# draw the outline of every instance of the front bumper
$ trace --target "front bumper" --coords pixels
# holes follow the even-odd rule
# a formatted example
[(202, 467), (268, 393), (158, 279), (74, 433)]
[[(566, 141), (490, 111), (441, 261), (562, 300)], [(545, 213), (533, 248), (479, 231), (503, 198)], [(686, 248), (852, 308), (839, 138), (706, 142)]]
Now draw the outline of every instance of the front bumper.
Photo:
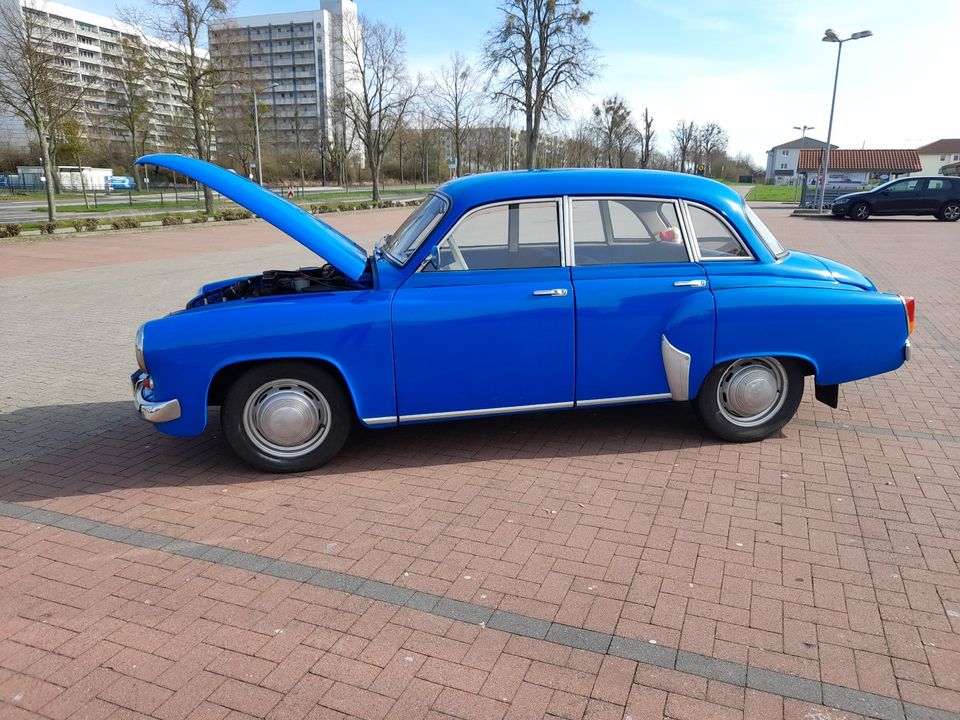
[(849, 203), (844, 203), (839, 205), (835, 204), (831, 206), (831, 211), (833, 215), (845, 215), (849, 210)]
[(133, 386), (134, 404), (138, 412), (143, 419), (152, 423), (163, 423), (179, 419), (181, 415), (180, 402), (176, 399), (159, 402), (154, 401), (148, 398), (147, 393), (152, 392), (145, 386), (145, 382), (149, 377), (148, 373), (138, 369), (131, 376), (131, 381)]

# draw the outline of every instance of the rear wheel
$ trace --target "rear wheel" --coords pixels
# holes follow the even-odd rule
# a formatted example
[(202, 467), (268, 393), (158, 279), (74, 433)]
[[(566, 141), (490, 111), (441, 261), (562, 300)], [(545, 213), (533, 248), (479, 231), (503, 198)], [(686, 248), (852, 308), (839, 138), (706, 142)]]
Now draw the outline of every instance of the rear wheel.
[(960, 202), (951, 201), (942, 206), (936, 215), (937, 219), (945, 221), (957, 221), (960, 217)]
[(866, 220), (871, 215), (871, 208), (866, 202), (860, 202), (851, 207), (850, 214), (850, 218), (857, 220)]
[(794, 360), (768, 357), (738, 359), (716, 366), (707, 376), (694, 403), (699, 417), (714, 434), (725, 440), (736, 442), (750, 442), (760, 440), (779, 430), (794, 416), (803, 394), (804, 373), (800, 364)]
[(342, 448), (349, 434), (353, 415), (348, 395), (339, 379), (321, 367), (306, 362), (284, 361), (256, 366), (241, 375), (227, 391), (221, 410), (221, 421), (227, 441), (238, 455), (255, 468), (268, 472), (297, 472), (315, 469), (332, 459)]

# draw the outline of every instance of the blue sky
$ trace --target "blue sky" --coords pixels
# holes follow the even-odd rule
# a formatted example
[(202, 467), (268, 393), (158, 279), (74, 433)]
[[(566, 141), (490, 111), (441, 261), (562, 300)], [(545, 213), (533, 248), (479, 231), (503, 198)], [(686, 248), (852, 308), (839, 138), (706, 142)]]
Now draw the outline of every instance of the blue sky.
[[(812, 135), (825, 140), (837, 45), (820, 42), (824, 28), (831, 27), (843, 36), (866, 28), (874, 31), (874, 37), (844, 44), (833, 141), (845, 148), (914, 147), (941, 137), (960, 137), (960, 103), (953, 80), (960, 13), (959, 0), (868, 0), (841, 2), (834, 0), (583, 0), (584, 7), (595, 12), (589, 33), (605, 65), (586, 95), (574, 99), (567, 112), (570, 119), (589, 113), (591, 103), (616, 92), (627, 98), (638, 115), (649, 106), (662, 149), (669, 147), (669, 129), (680, 119), (717, 122), (729, 132), (732, 151), (746, 151), (762, 164), (768, 147), (799, 135), (793, 125), (815, 125)], [(457, 50), (476, 58), (484, 33), (496, 20), (495, 0), (357, 0), (361, 13), (403, 28), (406, 37), (410, 69), (429, 75)], [(238, 0), (231, 14), (242, 15), (316, 8), (320, 0)], [(113, 15), (113, 0), (59, 0), (69, 5)], [(132, 0), (135, 5), (148, 5), (147, 0)]]

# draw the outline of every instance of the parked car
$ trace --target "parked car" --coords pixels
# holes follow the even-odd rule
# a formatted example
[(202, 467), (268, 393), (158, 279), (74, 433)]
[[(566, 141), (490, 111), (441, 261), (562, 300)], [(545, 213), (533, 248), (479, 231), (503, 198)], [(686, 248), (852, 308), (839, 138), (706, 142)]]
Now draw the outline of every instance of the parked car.
[(808, 374), (815, 377), (817, 398), (836, 408), (839, 384), (894, 370), (909, 357), (914, 299), (880, 292), (862, 273), (830, 260), (786, 249), (732, 189), (714, 181), (683, 174), (633, 170), (562, 170), (484, 174), (451, 181), (432, 193), (371, 255), (336, 230), (244, 178), (207, 163), (175, 155), (153, 155), (139, 160), (187, 175), (243, 205), (326, 259), (320, 267), (280, 270), (207, 284), (179, 311), (141, 326), (136, 336), (135, 404), (141, 416), (173, 436), (195, 435), (205, 430), (209, 406), (219, 406), (225, 438), (241, 457), (262, 471), (310, 470), (336, 456), (356, 419), (370, 428), (523, 412), (688, 400), (711, 432), (728, 441), (757, 441), (777, 431), (795, 415)]
[(831, 207), (833, 215), (864, 221), (872, 215), (932, 215), (942, 221), (957, 221), (960, 217), (960, 179), (941, 176), (911, 177), (889, 181), (870, 190), (841, 195), (836, 198)]

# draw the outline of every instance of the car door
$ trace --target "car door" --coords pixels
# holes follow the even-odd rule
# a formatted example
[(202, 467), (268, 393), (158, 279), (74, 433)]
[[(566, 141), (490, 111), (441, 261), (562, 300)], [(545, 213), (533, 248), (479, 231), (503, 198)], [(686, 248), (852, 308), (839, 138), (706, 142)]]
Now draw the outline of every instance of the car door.
[(460, 219), (419, 269), (397, 290), (393, 303), (394, 350), (396, 359), (397, 401), (400, 422), (570, 407), (574, 400), (574, 304), (569, 268), (565, 266), (561, 243), (560, 207), (557, 198), (494, 204), (473, 210)]
[(678, 385), (669, 381), (664, 359), (665, 339), (688, 372), (691, 358), (699, 365), (712, 366), (713, 351), (714, 305), (704, 269), (694, 261), (681, 229), (679, 203), (673, 200), (623, 197), (569, 198), (568, 203), (573, 254), (572, 276), (576, 301), (577, 353), (577, 406), (584, 406), (687, 398), (686, 378)]
[(937, 212), (948, 198), (949, 192), (951, 188), (951, 181), (945, 178), (930, 178), (925, 181), (925, 187), (922, 193), (922, 198), (921, 207), (924, 212), (933, 213)]
[(912, 178), (897, 181), (878, 191), (872, 209), (874, 214), (895, 214), (915, 212), (920, 209), (920, 196), (923, 185), (920, 178)]

